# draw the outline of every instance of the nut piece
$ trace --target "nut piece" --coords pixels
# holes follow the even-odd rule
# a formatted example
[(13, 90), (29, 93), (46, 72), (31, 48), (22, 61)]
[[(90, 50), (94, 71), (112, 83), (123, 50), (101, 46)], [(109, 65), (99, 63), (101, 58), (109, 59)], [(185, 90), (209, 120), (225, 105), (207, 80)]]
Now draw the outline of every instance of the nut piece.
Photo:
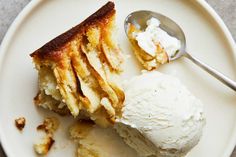
[(24, 117), (20, 117), (16, 119), (15, 120), (15, 126), (16, 126), (18, 130), (22, 131), (24, 129), (26, 121)]
[(46, 136), (40, 144), (35, 144), (34, 147), (35, 152), (40, 155), (46, 155), (49, 151), (55, 141), (51, 136)]

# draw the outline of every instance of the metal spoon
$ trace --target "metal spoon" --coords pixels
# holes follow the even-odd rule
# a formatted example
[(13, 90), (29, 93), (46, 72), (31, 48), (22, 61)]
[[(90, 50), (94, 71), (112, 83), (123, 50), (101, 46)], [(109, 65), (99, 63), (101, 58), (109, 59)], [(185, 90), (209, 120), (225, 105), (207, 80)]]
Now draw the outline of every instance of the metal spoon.
[(169, 56), (169, 60), (172, 61), (177, 59), (183, 56), (189, 59), (213, 76), (226, 85), (235, 91), (236, 91), (236, 82), (230, 79), (223, 74), (219, 72), (213, 68), (202, 62), (198, 59), (187, 53), (186, 48), (186, 41), (185, 36), (183, 31), (178, 24), (177, 25), (174, 21), (167, 17), (161, 14), (155, 12), (142, 10), (144, 11), (137, 11), (130, 14), (126, 17), (124, 24), (126, 34), (128, 37), (128, 24), (130, 23), (135, 25), (138, 29), (143, 30), (147, 27), (146, 24), (147, 20), (148, 20), (152, 17), (156, 18), (161, 22), (160, 27), (170, 35), (174, 37), (175, 37), (181, 41), (181, 47), (178, 53), (177, 53), (173, 56)]

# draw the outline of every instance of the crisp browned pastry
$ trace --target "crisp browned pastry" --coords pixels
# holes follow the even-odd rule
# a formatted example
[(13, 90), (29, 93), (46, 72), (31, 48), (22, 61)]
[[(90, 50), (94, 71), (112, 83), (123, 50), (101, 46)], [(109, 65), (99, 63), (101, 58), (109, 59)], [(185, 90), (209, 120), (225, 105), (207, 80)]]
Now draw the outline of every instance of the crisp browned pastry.
[(117, 44), (113, 34), (115, 27), (115, 11), (113, 2), (109, 2), (81, 23), (52, 40), (37, 50), (30, 55), (32, 57), (39, 75), (39, 92), (35, 98), (36, 105), (45, 107), (61, 114), (68, 113), (68, 109), (73, 116), (78, 116), (80, 111), (84, 111), (97, 123), (103, 125), (114, 121), (114, 117), (120, 114), (124, 98), (124, 93), (118, 84), (117, 77), (122, 70), (121, 67), (123, 60), (121, 52)]
[(139, 46), (134, 36), (134, 33), (136, 33), (140, 32), (140, 30), (136, 28), (133, 24), (129, 24), (128, 35), (130, 41), (132, 45), (133, 51), (135, 55), (138, 60), (146, 70), (152, 70), (157, 68), (162, 64), (164, 64), (168, 62), (168, 57), (166, 52), (162, 46), (160, 44), (156, 45), (156, 55), (154, 56), (152, 56), (146, 52), (140, 47)]

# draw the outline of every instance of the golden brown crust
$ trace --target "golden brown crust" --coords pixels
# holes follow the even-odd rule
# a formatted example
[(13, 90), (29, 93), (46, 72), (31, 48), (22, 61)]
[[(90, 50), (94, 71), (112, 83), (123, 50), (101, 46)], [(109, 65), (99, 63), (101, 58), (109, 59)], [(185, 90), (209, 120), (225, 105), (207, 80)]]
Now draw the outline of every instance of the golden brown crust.
[(49, 59), (47, 58), (54, 59), (60, 58), (62, 51), (58, 51), (62, 48), (76, 36), (79, 34), (84, 33), (85, 30), (89, 27), (95, 23), (100, 23), (111, 16), (115, 14), (114, 4), (113, 2), (109, 2), (102, 7), (96, 12), (90, 16), (88, 18), (78, 25), (72, 28), (64, 33), (53, 39), (37, 50), (31, 54), (29, 55), (34, 58), (36, 58), (34, 57), (41, 59), (39, 60)]

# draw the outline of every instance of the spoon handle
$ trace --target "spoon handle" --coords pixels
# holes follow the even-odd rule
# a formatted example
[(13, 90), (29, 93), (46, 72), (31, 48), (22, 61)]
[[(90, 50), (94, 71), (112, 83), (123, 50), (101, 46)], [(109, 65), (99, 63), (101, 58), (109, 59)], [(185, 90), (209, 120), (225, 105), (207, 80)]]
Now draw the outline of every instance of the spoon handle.
[(184, 56), (186, 57), (195, 63), (195, 64), (199, 66), (213, 76), (226, 85), (235, 91), (236, 91), (236, 82), (227, 77), (223, 74), (219, 72), (213, 68), (204, 63), (198, 59), (192, 56), (188, 53), (187, 52)]

